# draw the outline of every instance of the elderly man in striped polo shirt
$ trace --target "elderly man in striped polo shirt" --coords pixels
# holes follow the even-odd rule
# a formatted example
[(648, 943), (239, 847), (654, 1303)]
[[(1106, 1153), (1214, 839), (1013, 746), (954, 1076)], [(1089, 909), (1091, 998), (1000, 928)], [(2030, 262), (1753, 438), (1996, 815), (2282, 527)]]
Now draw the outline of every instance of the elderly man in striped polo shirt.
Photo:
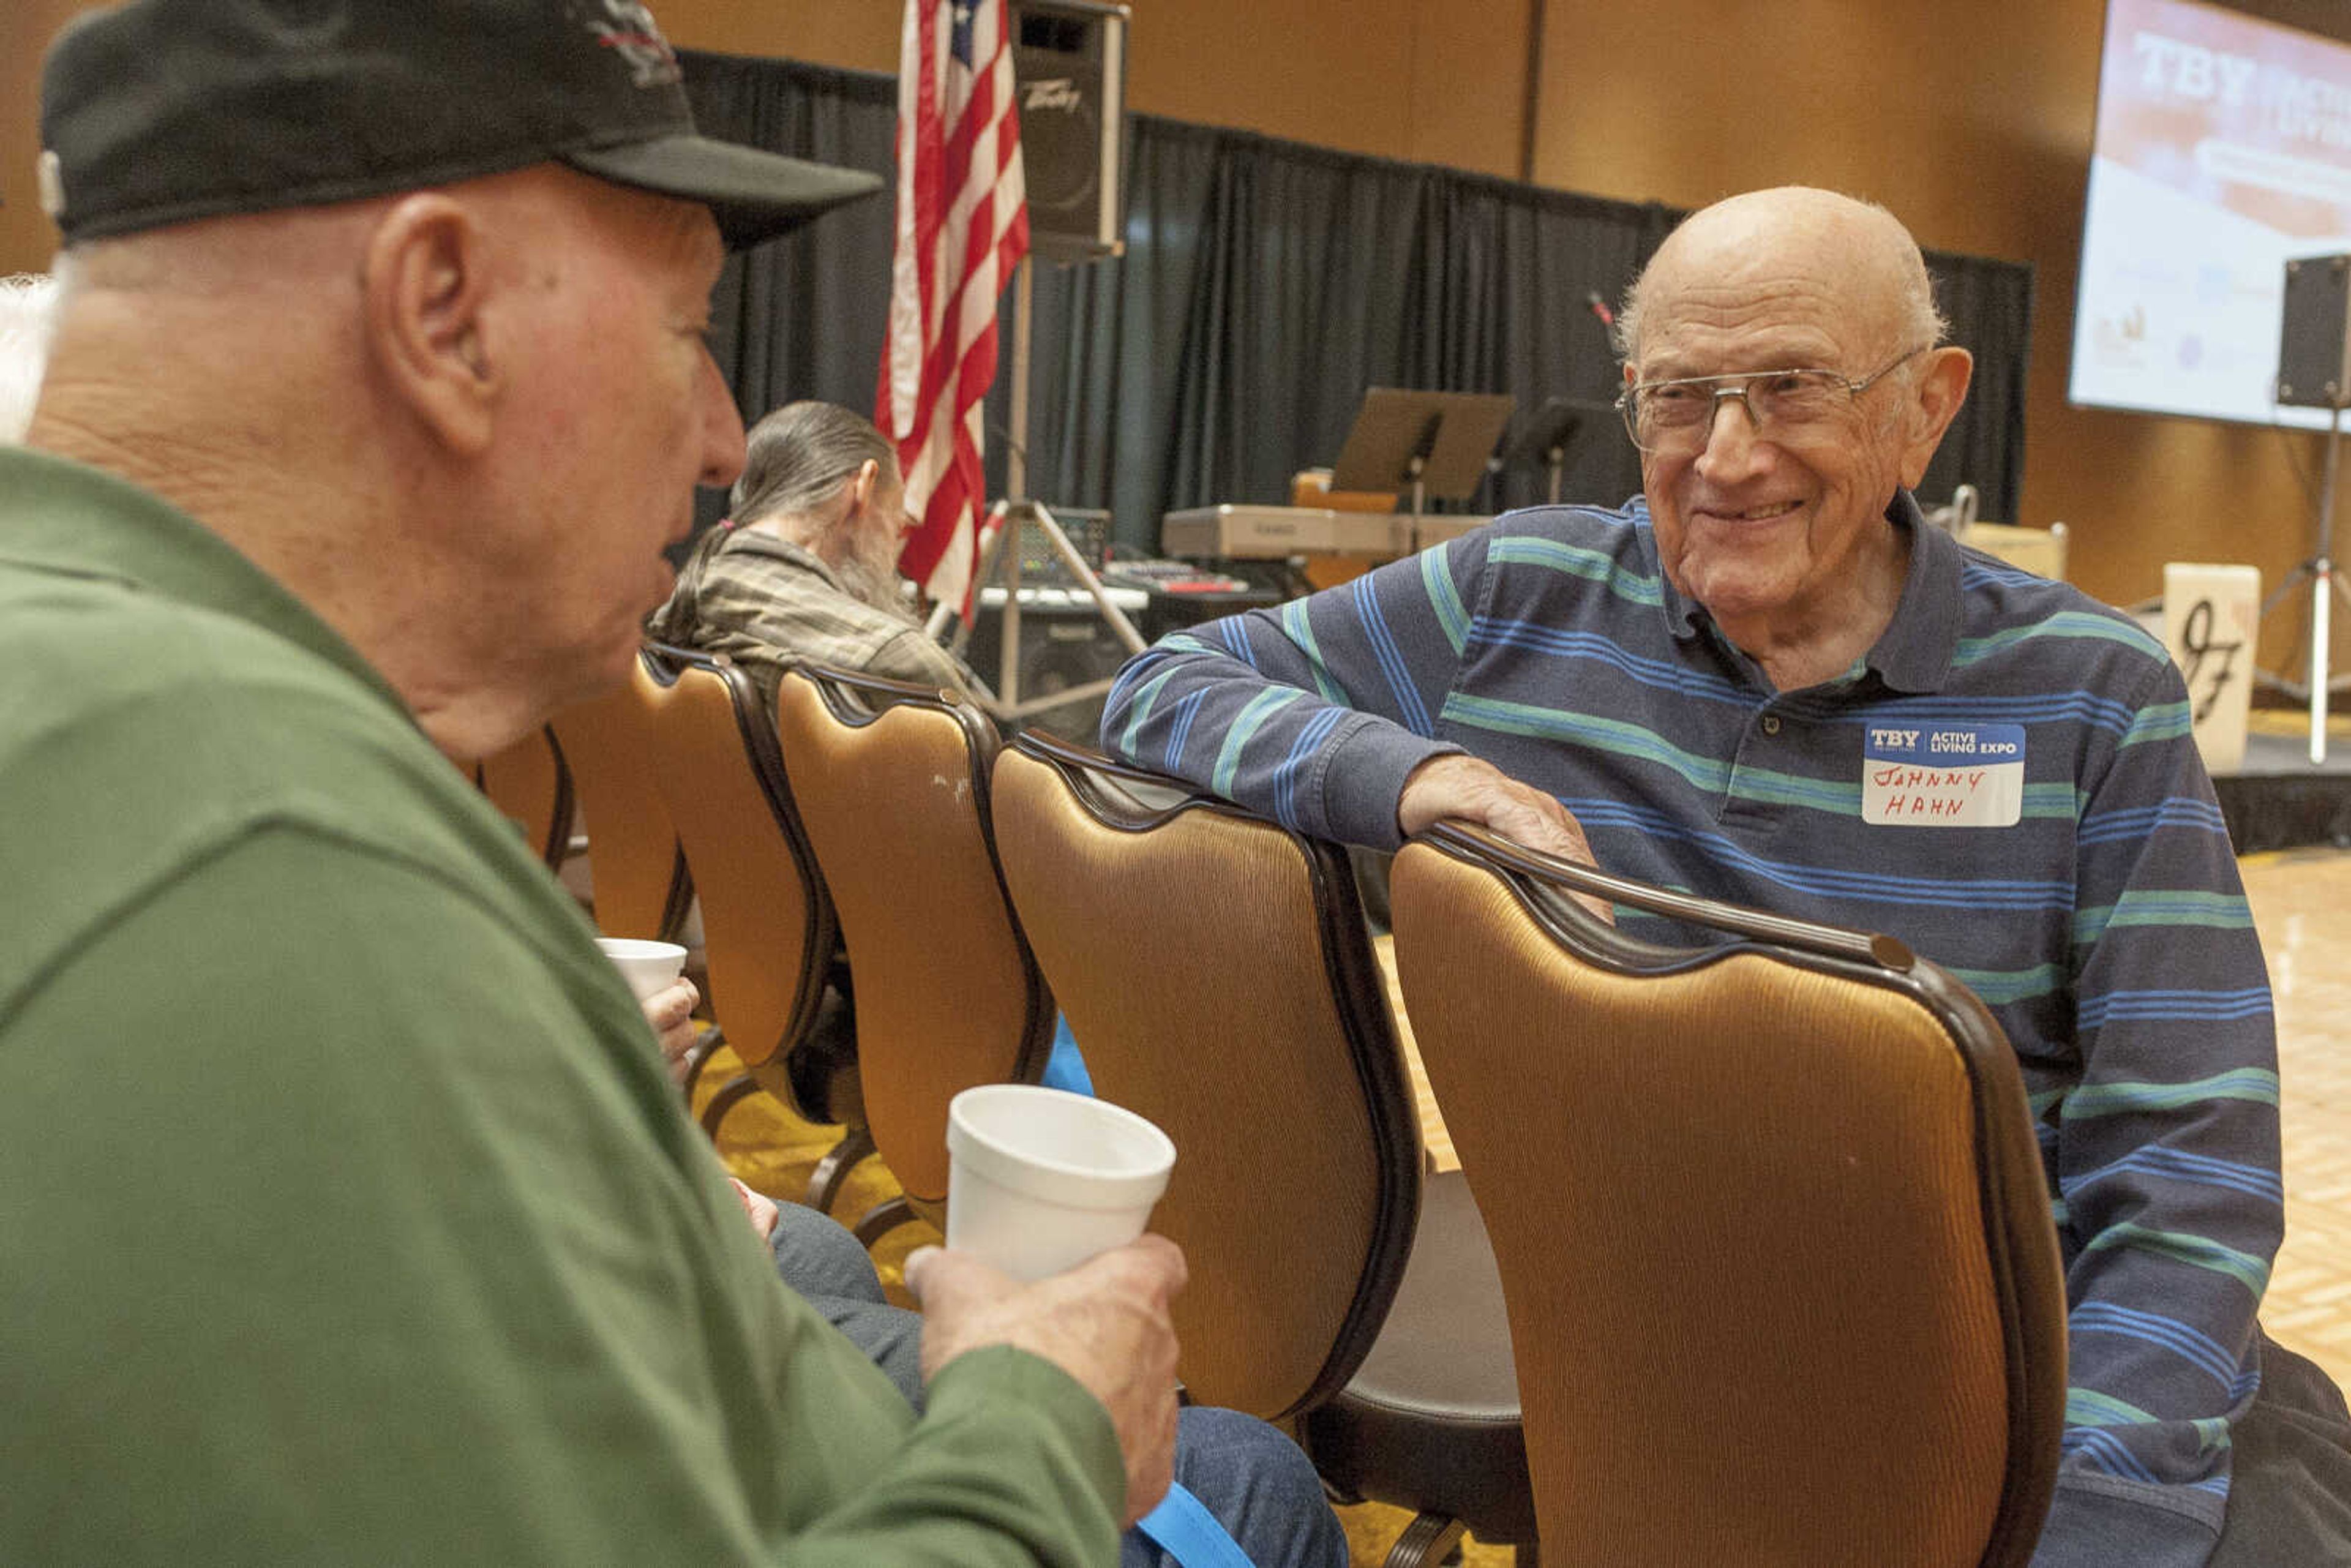
[[(1693, 215), (1663, 245), (1620, 313), (1626, 423), (1643, 455), (1644, 494), (1623, 509), (1535, 508), (1329, 592), (1173, 635), (1129, 663), (1104, 714), (1104, 744), (1320, 835), (1380, 847), (1450, 816), (1652, 883), (1902, 936), (1973, 986), (2014, 1042), (2037, 1113), (2068, 1280), (2072, 1385), (2063, 1472), (2035, 1564), (2168, 1568), (2351, 1562), (2351, 1422), (2323, 1373), (2262, 1337), (2255, 1315), (2282, 1230), (2275, 1051), (2267, 977), (2220, 814), (2189, 735), (2184, 687), (2158, 643), (2082, 594), (1970, 552), (1924, 524), (1912, 493), (1968, 389), (1970, 356), (1947, 343), (1917, 246), (1882, 208), (1794, 187), (1736, 196)], [(1959, 800), (1911, 782), (1958, 747), (1986, 765), (1987, 788)]]

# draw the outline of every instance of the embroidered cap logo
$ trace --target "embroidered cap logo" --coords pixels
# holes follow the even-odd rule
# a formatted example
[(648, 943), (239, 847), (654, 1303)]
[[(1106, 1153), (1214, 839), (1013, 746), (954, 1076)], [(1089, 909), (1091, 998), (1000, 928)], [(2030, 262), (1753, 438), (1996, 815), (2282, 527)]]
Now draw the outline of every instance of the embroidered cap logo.
[(680, 79), (680, 66), (648, 7), (632, 0), (602, 0), (607, 20), (591, 20), (588, 25), (603, 47), (615, 50), (630, 68), (633, 84), (640, 89), (668, 85)]

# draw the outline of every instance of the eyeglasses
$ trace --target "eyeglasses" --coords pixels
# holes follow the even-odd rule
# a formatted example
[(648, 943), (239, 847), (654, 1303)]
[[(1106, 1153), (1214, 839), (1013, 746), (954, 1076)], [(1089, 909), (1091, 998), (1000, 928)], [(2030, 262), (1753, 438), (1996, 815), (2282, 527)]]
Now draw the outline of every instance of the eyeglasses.
[(1616, 401), (1630, 436), (1638, 449), (1654, 454), (1685, 454), (1703, 448), (1709, 437), (1721, 399), (1739, 401), (1758, 439), (1799, 439), (1838, 417), (1873, 384), (1930, 348), (1921, 344), (1865, 378), (1854, 380), (1826, 369), (1791, 369), (1638, 382), (1627, 388)]

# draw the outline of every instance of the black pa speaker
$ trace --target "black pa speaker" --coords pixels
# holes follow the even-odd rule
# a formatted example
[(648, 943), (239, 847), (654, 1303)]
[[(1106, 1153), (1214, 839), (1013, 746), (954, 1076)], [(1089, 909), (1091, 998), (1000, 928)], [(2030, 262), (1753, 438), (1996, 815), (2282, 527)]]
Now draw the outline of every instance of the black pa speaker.
[(2284, 263), (2281, 338), (2276, 400), (2280, 405), (2329, 408), (2351, 406), (2351, 256), (2335, 255), (2289, 259)]
[(1082, 0), (1009, 0), (1009, 20), (1032, 251), (1048, 259), (1073, 261), (1123, 254), (1124, 83), (1127, 7)]
[[(1124, 645), (1099, 616), (1091, 601), (1068, 592), (1051, 605), (1023, 601), (1020, 617), (1019, 697), (1023, 703), (1113, 675), (1128, 655)], [(998, 602), (980, 605), (964, 656), (970, 668), (993, 687), (999, 682), (1002, 617), (1000, 589), (994, 593)], [(1043, 709), (1025, 723), (1090, 746), (1095, 743), (1106, 693)]]

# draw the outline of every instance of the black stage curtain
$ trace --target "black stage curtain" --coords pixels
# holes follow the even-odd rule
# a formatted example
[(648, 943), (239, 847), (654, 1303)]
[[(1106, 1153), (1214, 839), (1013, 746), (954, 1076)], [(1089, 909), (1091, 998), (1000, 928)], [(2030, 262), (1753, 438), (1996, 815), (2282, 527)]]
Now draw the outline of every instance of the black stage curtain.
[[(1284, 502), (1295, 470), (1333, 463), (1367, 386), (1513, 393), (1523, 419), (1552, 397), (1604, 402), (1617, 391), (1614, 350), (1587, 295), (1614, 302), (1681, 214), (1660, 206), (1600, 200), (1450, 170), (1344, 154), (1242, 132), (1130, 115), (1125, 256), (1082, 266), (1037, 265), (1032, 339), (1029, 490), (1051, 506), (1109, 508), (1116, 542), (1129, 553), (1153, 553), (1165, 511), (1220, 502)], [(816, 397), (871, 412), (886, 318), (893, 197), (889, 191), (727, 265), (711, 338), (747, 421), (791, 398)], [(1973, 392), (1921, 488), (1931, 503), (1964, 481), (1977, 486), (1985, 518), (2012, 519), (2022, 472), (2024, 393), (2033, 279), (2030, 264), (1929, 252), (1939, 301), (1977, 362)], [(710, 134), (893, 177), (895, 82), (888, 76), (681, 50), (696, 120)], [(1613, 415), (1587, 418), (1567, 450), (1563, 497), (1614, 505), (1639, 488), (1636, 456)], [(990, 405), (989, 486), (1001, 493), (1012, 345), (1010, 289), (999, 321), (1002, 365)], [(1488, 513), (1542, 498), (1548, 474), (1513, 463), (1459, 509)]]

